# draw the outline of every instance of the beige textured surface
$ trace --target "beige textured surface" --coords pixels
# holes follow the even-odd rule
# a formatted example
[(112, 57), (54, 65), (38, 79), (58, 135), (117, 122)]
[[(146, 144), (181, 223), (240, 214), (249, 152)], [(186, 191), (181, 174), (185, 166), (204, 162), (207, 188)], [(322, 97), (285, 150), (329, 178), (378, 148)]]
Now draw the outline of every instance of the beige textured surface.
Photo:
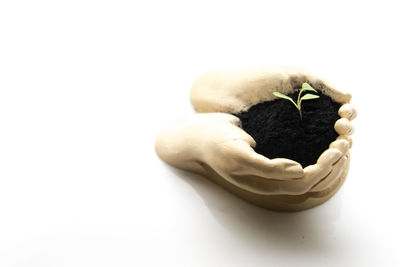
[(284, 94), (288, 94), (294, 92), (294, 88), (300, 88), (303, 82), (308, 82), (316, 89), (320, 90), (325, 94), (329, 96), (335, 101), (339, 103), (348, 103), (351, 99), (351, 95), (347, 93), (341, 92), (332, 84), (326, 80), (314, 76), (299, 68), (278, 67), (270, 68), (245, 69), (226, 69), (210, 71), (199, 77), (195, 82), (192, 88), (190, 97), (193, 106), (197, 112), (221, 112), (236, 113), (243, 111), (260, 102), (276, 99), (272, 92), (278, 91)]
[[(356, 117), (356, 110), (349, 102), (351, 98), (350, 94), (341, 92), (321, 79), (317, 78), (297, 69), (226, 70), (209, 72), (199, 78), (194, 84), (191, 94), (191, 101), (196, 111), (209, 113), (196, 114), (174, 122), (160, 133), (155, 144), (157, 155), (166, 162), (175, 167), (203, 174), (232, 193), (256, 205), (271, 209), (286, 211), (295, 211), (313, 207), (326, 201), (336, 192), (343, 182), (347, 174), (350, 158), (349, 149), (352, 143), (350, 135), (354, 130), (350, 121)], [(287, 94), (292, 92), (306, 81), (338, 102), (343, 104), (339, 111), (340, 118), (333, 127), (340, 135), (319, 158), (316, 164), (308, 166), (303, 169), (299, 163), (284, 158), (269, 159), (257, 153), (253, 149), (255, 142), (253, 138), (240, 128), (240, 120), (236, 117), (227, 113), (246, 110), (253, 105), (266, 100), (274, 99), (272, 92), (277, 91)]]

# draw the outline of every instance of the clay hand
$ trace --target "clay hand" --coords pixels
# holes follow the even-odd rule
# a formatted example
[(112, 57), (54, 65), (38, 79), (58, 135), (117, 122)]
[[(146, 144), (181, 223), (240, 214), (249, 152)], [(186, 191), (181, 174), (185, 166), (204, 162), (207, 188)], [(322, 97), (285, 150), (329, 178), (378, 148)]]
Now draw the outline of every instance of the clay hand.
[(296, 162), (286, 159), (269, 159), (255, 152), (252, 148), (255, 144), (254, 139), (238, 127), (239, 119), (233, 115), (221, 113), (208, 113), (206, 114), (199, 114), (174, 122), (160, 133), (156, 141), (156, 152), (164, 161), (175, 167), (197, 172), (209, 176), (214, 172), (228, 182), (240, 188), (262, 195), (296, 195), (303, 194), (309, 191), (313, 192), (325, 190), (331, 186), (342, 173), (346, 163), (349, 144), (348, 140), (338, 140), (332, 143), (329, 149), (324, 152), (318, 160), (317, 164), (306, 167), (303, 172), (301, 165)]
[[(261, 69), (245, 71), (241, 70), (226, 70), (210, 72), (200, 77), (194, 84), (191, 94), (191, 100), (196, 112), (213, 112), (205, 114), (198, 114), (172, 124), (159, 135), (156, 144), (156, 151), (163, 160), (176, 167), (202, 173), (219, 183), (232, 192), (258, 205), (283, 210), (297, 210), (311, 207), (323, 202), (334, 194), (344, 180), (348, 168), (349, 158), (349, 152), (352, 142), (350, 136), (354, 130), (350, 122), (356, 115), (356, 111), (352, 105), (348, 104), (351, 98), (350, 94), (341, 92), (325, 81), (300, 70), (287, 68), (281, 70)], [(293, 93), (303, 82), (307, 82), (330, 97), (335, 101), (343, 104), (339, 111), (340, 119), (335, 123), (334, 127), (339, 136), (319, 158), (316, 164), (308, 166), (303, 170), (299, 164), (293, 161), (285, 159), (269, 159), (256, 153), (252, 148), (255, 144), (253, 138), (242, 130), (238, 118), (227, 113), (238, 113), (245, 110), (258, 103), (276, 98), (272, 93), (276, 91), (286, 94)], [(296, 197), (291, 200), (289, 196)]]

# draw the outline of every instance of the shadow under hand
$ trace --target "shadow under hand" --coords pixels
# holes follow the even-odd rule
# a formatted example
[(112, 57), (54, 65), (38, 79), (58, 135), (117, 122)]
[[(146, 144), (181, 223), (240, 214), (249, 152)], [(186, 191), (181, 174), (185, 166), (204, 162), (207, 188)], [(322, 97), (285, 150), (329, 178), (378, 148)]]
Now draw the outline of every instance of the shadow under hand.
[(329, 249), (330, 242), (328, 242), (332, 237), (334, 230), (334, 221), (339, 217), (341, 204), (339, 193), (330, 200), (320, 206), (305, 211), (290, 213), (271, 211), (257, 207), (240, 199), (209, 180), (204, 176), (173, 168), (168, 166), (169, 169), (179, 177), (192, 186), (202, 198), (205, 204), (219, 224), (229, 231), (243, 242), (255, 243), (260, 249), (273, 246), (277, 249), (283, 249), (295, 251), (303, 250), (318, 251)]

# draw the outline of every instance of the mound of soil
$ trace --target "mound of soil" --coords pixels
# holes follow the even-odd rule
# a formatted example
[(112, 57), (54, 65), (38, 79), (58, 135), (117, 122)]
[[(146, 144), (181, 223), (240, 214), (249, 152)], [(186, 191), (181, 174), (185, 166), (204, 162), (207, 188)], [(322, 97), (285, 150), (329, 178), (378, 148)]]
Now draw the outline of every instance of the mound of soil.
[[(320, 98), (316, 99), (302, 101), (302, 120), (300, 117), (298, 110), (290, 101), (283, 99), (279, 99), (260, 103), (251, 107), (247, 112), (243, 112), (235, 115), (241, 119), (242, 127), (247, 133), (253, 137), (256, 142), (255, 151), (269, 158), (286, 158), (294, 160), (298, 162), (304, 167), (315, 164), (318, 158), (338, 136), (334, 128), (335, 122), (339, 119), (338, 110), (341, 104), (335, 102), (329, 97), (318, 91)], [(298, 92), (289, 95), (296, 103)]]

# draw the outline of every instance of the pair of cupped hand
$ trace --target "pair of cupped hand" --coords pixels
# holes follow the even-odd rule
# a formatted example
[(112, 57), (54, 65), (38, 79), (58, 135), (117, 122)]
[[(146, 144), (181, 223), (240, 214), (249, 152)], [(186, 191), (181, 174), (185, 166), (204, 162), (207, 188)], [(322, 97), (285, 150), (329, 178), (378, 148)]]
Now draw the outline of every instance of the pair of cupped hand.
[[(353, 127), (350, 122), (356, 115), (356, 110), (349, 102), (352, 95), (340, 91), (326, 81), (311, 75), (302, 70), (290, 68), (278, 69), (231, 70), (223, 70), (208, 72), (195, 81), (191, 94), (192, 104), (197, 113), (173, 123), (161, 132), (156, 141), (156, 152), (163, 160), (172, 166), (210, 176), (210, 171), (217, 174), (228, 183), (247, 191), (264, 195), (300, 195), (309, 192), (319, 192), (330, 188), (343, 173), (349, 159), (349, 149), (353, 143), (350, 136), (353, 132)], [(252, 106), (261, 102), (275, 99), (273, 92), (277, 91), (284, 94), (292, 93), (301, 86), (303, 82), (307, 82), (342, 105), (339, 110), (340, 119), (335, 123), (334, 127), (339, 136), (319, 158), (316, 164), (308, 166), (303, 169), (300, 164), (292, 160), (280, 158), (270, 159), (253, 151), (256, 144), (254, 139), (241, 128), (240, 120), (233, 114), (248, 110)]]

